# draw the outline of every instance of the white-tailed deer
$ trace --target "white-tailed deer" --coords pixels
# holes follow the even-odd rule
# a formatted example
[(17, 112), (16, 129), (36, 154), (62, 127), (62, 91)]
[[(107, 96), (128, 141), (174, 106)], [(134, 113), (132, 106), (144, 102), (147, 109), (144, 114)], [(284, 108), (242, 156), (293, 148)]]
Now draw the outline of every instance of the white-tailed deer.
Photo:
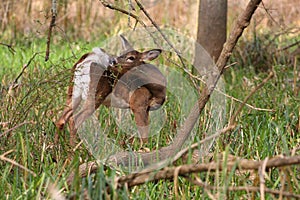
[[(65, 124), (69, 121), (70, 137), (70, 144), (74, 145), (77, 130), (82, 123), (101, 105), (127, 109), (131, 109), (133, 113), (140, 137), (144, 141), (146, 141), (149, 133), (149, 111), (158, 109), (164, 103), (166, 96), (166, 79), (160, 71), (155, 66), (144, 62), (154, 60), (160, 55), (161, 49), (154, 49), (143, 52), (139, 52), (133, 49), (125, 38), (121, 36), (122, 45), (125, 51), (122, 55), (117, 57), (109, 55), (99, 48), (94, 48), (93, 52), (83, 55), (73, 67), (74, 73), (72, 77), (73, 84), (69, 86), (68, 91), (66, 105), (62, 115), (55, 124), (59, 130), (62, 130)], [(83, 105), (78, 112), (74, 113), (78, 107), (83, 100)]]

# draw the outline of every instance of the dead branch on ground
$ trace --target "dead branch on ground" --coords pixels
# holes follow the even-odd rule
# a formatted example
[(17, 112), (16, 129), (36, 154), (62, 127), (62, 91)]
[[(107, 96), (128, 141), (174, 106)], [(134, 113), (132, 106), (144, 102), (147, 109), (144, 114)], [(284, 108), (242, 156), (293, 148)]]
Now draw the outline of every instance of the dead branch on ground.
[(15, 166), (20, 168), (21, 169), (22, 169), (27, 172), (31, 174), (35, 177), (37, 176), (37, 174), (26, 167), (11, 159), (6, 157), (6, 155), (7, 155), (14, 151), (15, 150), (10, 150), (0, 155), (0, 160), (10, 163)]
[[(231, 161), (227, 162), (226, 167), (226, 171), (237, 170), (257, 170), (265, 163), (265, 169), (276, 168), (300, 164), (300, 156), (293, 156), (291, 157), (275, 157), (267, 160), (267, 162), (263, 161), (257, 161), (253, 160), (241, 159), (237, 158), (235, 161)], [(118, 184), (117, 188), (121, 187), (124, 185), (131, 187), (145, 183), (149, 181), (154, 181), (164, 179), (170, 179), (174, 178), (174, 174), (178, 167), (178, 166), (174, 167), (167, 167), (159, 171), (150, 171), (135, 173), (124, 176), (118, 178), (116, 182)], [(184, 177), (192, 173), (206, 172), (209, 171), (211, 172), (219, 170), (224, 170), (223, 167), (222, 161), (217, 163), (215, 162), (196, 164), (188, 164), (179, 166), (178, 175)]]
[[(282, 195), (283, 197), (290, 198), (300, 198), (300, 195), (291, 193), (292, 192), (288, 192), (272, 189), (266, 188), (265, 187), (264, 192), (267, 193), (275, 195)], [(231, 186), (227, 188), (227, 191), (238, 191), (255, 192), (259, 192), (260, 190), (260, 188), (259, 187), (249, 186), (239, 186), (233, 187), (235, 186)], [(194, 184), (204, 188), (204, 189), (209, 190), (219, 190), (224, 188), (222, 188), (205, 184), (198, 180), (194, 180), (190, 178), (187, 178), (188, 180)]]

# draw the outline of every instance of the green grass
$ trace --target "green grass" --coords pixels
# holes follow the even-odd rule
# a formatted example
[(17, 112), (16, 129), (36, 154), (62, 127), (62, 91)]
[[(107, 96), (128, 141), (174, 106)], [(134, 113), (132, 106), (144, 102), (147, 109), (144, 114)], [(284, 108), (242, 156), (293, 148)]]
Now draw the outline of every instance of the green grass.
[[(51, 53), (49, 62), (44, 62), (45, 41), (37, 39), (30, 41), (21, 42), (14, 47), (16, 54), (11, 54), (5, 47), (0, 46), (1, 65), (0, 70), (1, 83), (0, 108), (0, 123), (9, 122), (0, 126), (1, 134), (11, 128), (26, 122), (0, 138), (0, 154), (6, 154), (5, 156), (32, 171), (25, 170), (0, 158), (0, 199), (51, 199), (49, 189), (54, 183), (58, 189), (63, 189), (62, 194), (67, 197), (72, 197), (82, 198), (86, 192), (94, 199), (108, 198), (123, 199), (174, 199), (174, 183), (170, 180), (162, 180), (127, 189), (113, 190), (109, 195), (106, 191), (107, 186), (114, 188), (114, 179), (117, 175), (125, 173), (114, 169), (105, 169), (101, 167), (94, 175), (83, 178), (77, 176), (69, 187), (66, 183), (67, 176), (74, 170), (78, 170), (80, 164), (94, 159), (90, 152), (82, 144), (74, 153), (69, 145), (68, 130), (64, 131), (65, 136), (61, 136), (59, 144), (54, 143), (54, 134), (56, 130), (53, 121), (58, 117), (63, 106), (72, 64), (76, 62), (79, 56), (88, 51), (95, 45), (87, 42), (80, 42), (71, 46), (77, 58), (73, 56), (70, 46), (60, 43), (56, 43), (51, 46)], [(237, 128), (230, 133), (222, 136), (215, 143), (212, 153), (216, 154), (223, 152), (244, 158), (260, 160), (282, 154), (290, 155), (291, 150), (300, 144), (299, 123), (299, 103), (300, 97), (293, 93), (292, 83), (288, 81), (294, 77), (293, 69), (289, 63), (274, 65), (276, 76), (272, 79), (247, 102), (255, 107), (273, 109), (273, 112), (259, 111), (245, 107), (239, 115)], [(253, 87), (261, 82), (268, 75), (264, 73), (256, 73), (256, 68), (247, 66), (233, 66), (225, 72), (226, 88), (226, 93), (239, 99), (244, 99)], [(226, 192), (225, 188), (229, 186), (243, 186), (252, 185), (254, 181), (249, 178), (249, 173), (239, 175), (234, 172), (226, 173), (219, 171), (215, 173), (210, 172), (197, 174), (207, 184), (220, 187), (220, 189), (209, 191), (214, 195), (230, 199), (246, 199), (251, 198), (246, 191), (232, 192)], [(164, 106), (168, 114), (169, 118), (162, 130), (161, 137), (154, 137), (148, 145), (150, 149), (157, 148), (157, 138), (162, 147), (174, 138), (174, 121), (180, 118), (179, 108), (176, 104), (176, 98), (170, 94), (168, 99), (171, 103)], [(206, 190), (191, 183), (185, 179), (179, 178), (179, 195), (189, 199), (209, 198), (209, 194)], [(110, 137), (116, 136), (120, 142), (127, 139), (118, 130), (109, 109), (102, 108), (99, 115), (101, 124), (109, 123), (108, 130)], [(7, 89), (20, 72), (22, 68), (36, 52), (40, 52), (28, 67), (18, 82), (19, 86), (14, 91), (14, 95), (10, 96)], [(268, 174), (266, 184), (269, 188), (280, 189), (280, 170), (272, 169)], [(240, 104), (227, 99), (227, 118)], [(291, 167), (293, 181), (300, 181), (299, 166)], [(299, 184), (292, 183), (292, 192), (300, 194)], [(205, 129), (203, 123), (198, 130), (199, 134)], [(201, 116), (200, 122), (206, 122), (205, 116)], [(259, 198), (259, 193), (255, 193), (255, 198)], [(267, 199), (272, 199), (271, 195), (267, 194)], [(205, 113), (211, 113), (208, 108)], [(68, 157), (72, 153), (72, 160)], [(250, 83), (245, 83), (246, 78)], [(200, 135), (195, 140), (201, 139)]]

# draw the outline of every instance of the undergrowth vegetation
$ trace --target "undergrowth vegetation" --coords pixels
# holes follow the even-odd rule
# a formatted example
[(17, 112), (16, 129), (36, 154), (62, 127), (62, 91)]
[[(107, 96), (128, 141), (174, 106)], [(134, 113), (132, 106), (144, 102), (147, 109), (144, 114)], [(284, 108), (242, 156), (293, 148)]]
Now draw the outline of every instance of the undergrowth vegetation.
[[(190, 176), (201, 181), (201, 186), (194, 184), (185, 177), (180, 177), (176, 180), (160, 180), (129, 188), (125, 186), (117, 189), (115, 182), (116, 177), (127, 174), (126, 170), (99, 165), (98, 171), (82, 179), (78, 173), (80, 164), (96, 160), (90, 149), (78, 140), (79, 145), (74, 148), (69, 145), (69, 132), (67, 128), (61, 132), (58, 143), (54, 139), (57, 130), (54, 124), (65, 105), (66, 91), (71, 75), (71, 67), (81, 56), (96, 46), (101, 46), (107, 35), (119, 32), (119, 27), (109, 30), (107, 22), (97, 22), (97, 10), (91, 5), (84, 7), (86, 0), (77, 4), (75, 17), (68, 24), (68, 18), (63, 18), (60, 25), (69, 32), (63, 33), (59, 28), (52, 38), (50, 59), (45, 63), (46, 38), (43, 32), (49, 24), (36, 20), (30, 27), (40, 24), (37, 33), (31, 32), (27, 34), (26, 25), (18, 15), (12, 24), (2, 20), (1, 30), (9, 30), (0, 35), (1, 44), (12, 44), (12, 48), (0, 44), (0, 199), (57, 199), (61, 198), (78, 199), (90, 198), (95, 199), (176, 199), (176, 194), (187, 199), (207, 199), (215, 197), (219, 199), (260, 199), (260, 192), (246, 189), (259, 186), (259, 175), (257, 171), (233, 170), (229, 171), (223, 170), (201, 172)], [(299, 29), (289, 29), (283, 32), (262, 31), (254, 29), (240, 39), (230, 59), (229, 66), (224, 73), (225, 85), (225, 94), (221, 96), (226, 99), (226, 123), (248, 95), (258, 85), (273, 71), (274, 75), (265, 85), (254, 93), (237, 117), (235, 128), (217, 138), (209, 152), (209, 161), (205, 158), (196, 161), (205, 163), (212, 161), (219, 163), (224, 170), (229, 160), (239, 158), (258, 160), (275, 157), (299, 155), (300, 143), (300, 97), (299, 40)], [(145, 145), (145, 149), (155, 150), (171, 143), (176, 134), (176, 129), (180, 124), (180, 106), (177, 102), (176, 94), (168, 92), (167, 102), (163, 107), (167, 114), (160, 134), (154, 137)], [(300, 165), (281, 168), (273, 168), (266, 171), (265, 186), (270, 189), (300, 194)], [(139, 141), (134, 141), (133, 145), (129, 145), (130, 140), (118, 126), (110, 108), (102, 107), (97, 114), (99, 123), (122, 149), (139, 150)], [(202, 114), (196, 128), (195, 141), (202, 140), (210, 123), (208, 117), (214, 109), (208, 105)], [(90, 14), (95, 17), (78, 28), (72, 24), (77, 19), (84, 21), (91, 17), (81, 13), (80, 8), (84, 10), (95, 10)], [(105, 34), (96, 35), (91, 26), (99, 23)], [(186, 158), (175, 164), (193, 163), (191, 151)], [(276, 199), (280, 194), (265, 193), (266, 199)], [(12, 0), (5, 2), (17, 9), (21, 5)], [(176, 15), (182, 11), (183, 5), (173, 8)], [(68, 181), (68, 176), (75, 171), (75, 178), (70, 184)], [(119, 15), (110, 16), (114, 22), (119, 20)], [(184, 18), (179, 20), (183, 24), (190, 18)], [(59, 12), (67, 13), (67, 6)], [(188, 77), (185, 72), (178, 70), (183, 76)], [(127, 21), (121, 26), (128, 27)], [(105, 12), (102, 17), (107, 17)], [(220, 154), (226, 159), (221, 159)], [(50, 13), (44, 13), (47, 17)], [(35, 14), (32, 18), (38, 18)], [(163, 5), (168, 4), (167, 0)], [(29, 5), (31, 1), (26, 1)]]
[[(44, 61), (44, 45), (40, 45), (41, 41), (37, 40), (29, 44), (21, 44), (14, 48), (15, 53), (11, 53), (6, 47), (1, 46), (1, 104), (1, 143), (0, 147), (1, 155), (1, 199), (13, 199), (52, 198), (56, 191), (61, 189), (64, 196), (81, 198), (88, 196), (95, 198), (101, 197), (105, 198), (112, 197), (138, 199), (142, 198), (155, 199), (160, 197), (173, 198), (175, 189), (188, 199), (207, 198), (211, 192), (220, 196), (224, 195), (231, 199), (236, 198), (243, 198), (248, 199), (253, 194), (243, 191), (227, 192), (226, 188), (233, 186), (239, 186), (256, 185), (257, 177), (254, 172), (220, 172), (214, 173), (208, 172), (198, 174), (204, 183), (220, 188), (210, 191), (194, 185), (186, 180), (179, 178), (179, 188), (175, 188), (172, 181), (161, 181), (154, 183), (149, 183), (129, 189), (124, 188), (115, 190), (114, 178), (124, 172), (115, 169), (101, 168), (93, 175), (86, 178), (77, 177), (69, 187), (66, 182), (68, 175), (82, 163), (95, 159), (83, 144), (73, 151), (69, 145), (68, 130), (64, 131), (58, 143), (54, 143), (54, 136), (56, 129), (53, 123), (61, 111), (64, 105), (65, 91), (71, 75), (70, 68), (77, 59), (73, 54), (77, 57), (92, 48), (92, 44), (81, 42), (72, 45), (73, 52), (62, 43), (57, 43), (51, 47), (53, 48), (49, 62)], [(294, 154), (293, 149), (299, 147), (300, 139), (299, 128), (299, 75), (296, 65), (296, 71), (287, 54), (286, 62), (274, 63), (267, 67), (275, 71), (275, 76), (260, 89), (254, 95), (247, 103), (253, 106), (252, 108), (245, 106), (239, 116), (236, 128), (228, 134), (220, 136), (210, 152), (216, 155), (220, 152), (224, 152), (224, 156), (235, 156), (249, 159), (262, 160), (269, 157)], [(257, 85), (266, 77), (268, 72), (257, 72), (254, 60), (247, 63), (237, 64), (228, 68), (224, 75), (226, 82), (226, 94), (232, 96), (227, 98), (227, 115), (228, 119), (240, 103), (232, 99), (233, 97), (242, 100), (250, 93), (251, 89)], [(291, 191), (299, 193), (300, 167), (288, 167), (288, 173), (284, 174), (276, 169), (268, 171), (266, 184), (269, 188), (280, 189), (283, 183)], [(168, 121), (161, 133), (164, 137), (162, 144), (165, 145), (171, 141), (173, 137), (168, 137), (175, 121)], [(264, 50), (264, 56), (273, 61), (273, 55)], [(109, 130), (116, 131), (115, 123), (111, 123)], [(109, 109), (105, 109), (101, 114), (109, 116)], [(24, 67), (26, 68), (19, 78), (14, 82)], [(233, 61), (239, 60), (237, 57), (233, 57)], [(174, 106), (164, 108), (172, 110)], [(218, 156), (213, 158), (218, 162)], [(266, 110), (258, 110), (259, 107)], [(285, 182), (282, 176), (286, 176)], [(202, 120), (206, 117), (202, 116)]]

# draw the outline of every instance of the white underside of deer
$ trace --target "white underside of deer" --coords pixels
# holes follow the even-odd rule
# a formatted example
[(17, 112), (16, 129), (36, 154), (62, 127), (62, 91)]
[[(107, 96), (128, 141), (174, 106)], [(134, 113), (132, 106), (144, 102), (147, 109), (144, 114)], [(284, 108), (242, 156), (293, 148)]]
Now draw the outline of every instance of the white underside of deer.
[(76, 65), (74, 75), (74, 83), (73, 94), (73, 98), (81, 98), (82, 100), (86, 100), (89, 91), (89, 87), (91, 79), (90, 78), (90, 71), (91, 63), (97, 63), (107, 69), (107, 68), (109, 64), (109, 55), (105, 53), (102, 49), (97, 47), (93, 49), (93, 52), (88, 55), (85, 59)]

